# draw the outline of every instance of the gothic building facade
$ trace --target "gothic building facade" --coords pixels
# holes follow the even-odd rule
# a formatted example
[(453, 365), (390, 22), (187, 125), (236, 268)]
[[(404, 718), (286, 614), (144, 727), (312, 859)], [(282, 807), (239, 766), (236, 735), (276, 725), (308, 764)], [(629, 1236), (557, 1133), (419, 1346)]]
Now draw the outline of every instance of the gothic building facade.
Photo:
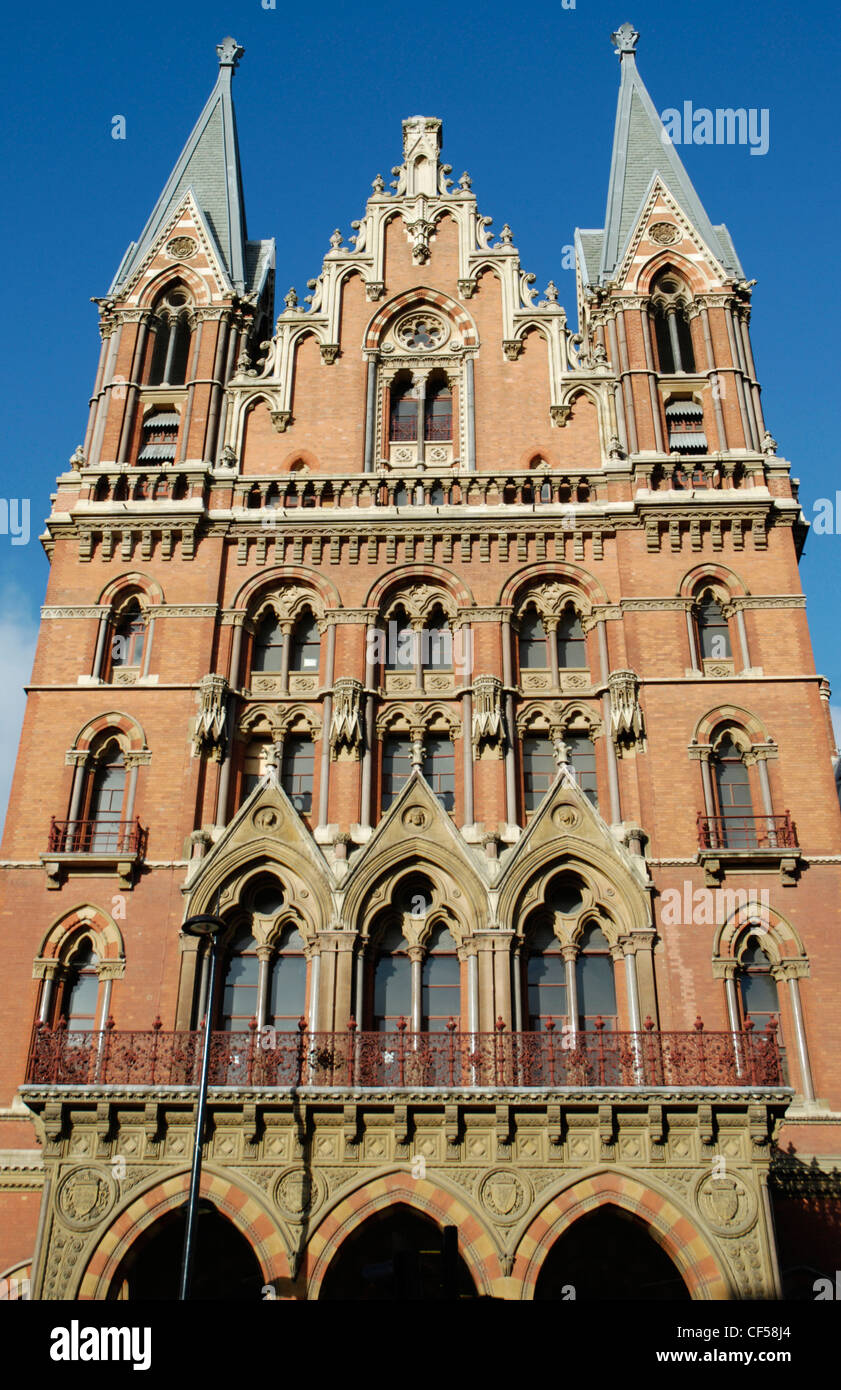
[[(442, 161), (442, 121), (406, 118), (394, 182), (377, 177), (350, 238), (336, 231), (304, 303), (290, 289), (275, 320), (273, 243), (247, 234), (231, 88), (241, 49), (220, 45), (218, 81), (138, 241), (130, 246), (99, 309), (102, 343), (85, 440), (59, 477), (43, 540), (52, 565), (2, 851), (3, 1049), (0, 1061), (0, 1272), (41, 1298), (104, 1299), (173, 1294), (190, 1164), (202, 1026), (212, 1030), (198, 1292), (238, 1298), (465, 1297), (796, 1298), (830, 1268), (841, 1144), (841, 1065), (829, 1039), (841, 970), (841, 833), (826, 682), (815, 671), (797, 566), (806, 531), (789, 466), (766, 428), (750, 339), (751, 288), (725, 226), (711, 224), (636, 69), (637, 34), (626, 24), (613, 36), (622, 71), (604, 227), (576, 233), (578, 332), (572, 330), (553, 283), (538, 293), (506, 223), (496, 234), (470, 183)], [(223, 919), (214, 985), (207, 942), (180, 927), (198, 913)]]

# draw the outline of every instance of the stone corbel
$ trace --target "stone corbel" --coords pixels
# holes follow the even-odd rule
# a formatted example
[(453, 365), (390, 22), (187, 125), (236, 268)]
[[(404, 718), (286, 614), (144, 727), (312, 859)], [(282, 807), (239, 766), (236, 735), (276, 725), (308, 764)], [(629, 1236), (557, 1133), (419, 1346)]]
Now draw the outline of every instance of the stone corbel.
[(209, 674), (201, 679), (199, 686), (199, 709), (193, 739), (193, 752), (196, 757), (206, 752), (216, 762), (223, 760), (225, 744), (225, 732), (229, 686), (226, 678), (216, 674)]
[(502, 344), (504, 354), (506, 359), (512, 362), (517, 360), (520, 356), (524, 345), (522, 339), (505, 339)]
[(365, 285), (366, 299), (372, 302), (379, 300), (385, 294), (385, 285), (383, 281), (368, 280)]
[(336, 343), (320, 343), (320, 350), (322, 361), (325, 365), (330, 365), (334, 364), (339, 354), (340, 345)]
[(572, 406), (568, 405), (550, 405), (550, 417), (553, 425), (559, 427), (565, 426), (569, 419), (572, 412)]
[(284, 432), (290, 424), (292, 419), (292, 414), (291, 410), (277, 410), (270, 412), (271, 419), (274, 427), (277, 432)]
[(484, 675), (475, 677), (473, 684), (472, 742), (476, 755), (480, 757), (484, 749), (493, 750), (499, 758), (503, 755), (506, 741), (506, 733), (504, 717), (502, 709), (502, 683), (499, 678), (491, 675)]
[(644, 735), (644, 725), (643, 716), (638, 697), (639, 683), (636, 673), (631, 670), (620, 670), (609, 673), (608, 684), (611, 700), (611, 731), (614, 742), (619, 751), (624, 746), (631, 746), (641, 743)]
[(460, 297), (467, 299), (471, 299), (477, 288), (477, 283), (473, 278), (458, 279), (458, 290)]
[(341, 677), (335, 680), (333, 688), (333, 706), (330, 733), (331, 756), (335, 761), (344, 757), (353, 760), (359, 760), (363, 739), (363, 732), (361, 714), (361, 705), (363, 686), (358, 679), (347, 677)]

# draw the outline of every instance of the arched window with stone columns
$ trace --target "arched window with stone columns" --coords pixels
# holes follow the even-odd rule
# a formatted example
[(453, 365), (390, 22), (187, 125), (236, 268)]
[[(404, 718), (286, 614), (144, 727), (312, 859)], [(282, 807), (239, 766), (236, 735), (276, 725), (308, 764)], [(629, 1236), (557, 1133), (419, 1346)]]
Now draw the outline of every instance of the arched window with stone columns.
[[(715, 894), (722, 920), (715, 933), (713, 948), (713, 975), (724, 982), (726, 1018), (734, 1035), (739, 1065), (747, 1065), (738, 1036), (750, 1022), (753, 1034), (762, 1035), (770, 1023), (779, 1048), (784, 1083), (796, 1086), (804, 1100), (812, 1101), (815, 1094), (800, 985), (810, 976), (810, 963), (796, 926), (774, 905), (770, 888), (750, 895), (743, 889), (724, 889)], [(757, 1056), (763, 1057), (762, 1041), (757, 1044)]]
[(697, 724), (689, 750), (690, 757), (700, 761), (704, 809), (699, 819), (701, 848), (714, 850), (775, 849), (797, 849), (796, 830), (789, 813), (774, 804), (768, 766), (778, 755), (777, 745), (758, 718), (745, 709), (729, 706), (720, 706), (703, 717)]

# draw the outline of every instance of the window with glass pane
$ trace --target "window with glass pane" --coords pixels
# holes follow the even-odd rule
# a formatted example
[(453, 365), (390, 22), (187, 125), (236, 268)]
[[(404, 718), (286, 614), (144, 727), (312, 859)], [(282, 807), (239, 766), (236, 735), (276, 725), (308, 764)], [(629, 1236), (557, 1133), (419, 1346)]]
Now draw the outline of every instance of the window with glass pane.
[(311, 737), (305, 734), (290, 734), (284, 740), (281, 779), (282, 785), (296, 809), (306, 814), (311, 811), (314, 773), (314, 746)]
[(221, 1028), (226, 1031), (247, 1032), (252, 1018), (256, 1018), (258, 1009), (258, 994), (259, 962), (256, 952), (256, 943), (247, 929), (242, 929), (236, 936), (231, 946), (223, 983), (221, 1007)]
[(594, 1031), (596, 1019), (600, 1017), (609, 1031), (615, 1030), (617, 1009), (612, 958), (608, 941), (599, 927), (591, 926), (585, 931), (576, 965), (577, 996), (579, 1015), (579, 1027), (586, 1031)]
[(111, 668), (132, 667), (141, 665), (146, 630), (141, 608), (137, 600), (132, 600), (124, 609), (115, 626), (111, 642)]
[(722, 832), (725, 848), (748, 848), (756, 846), (756, 829), (752, 818), (753, 812), (748, 770), (740, 750), (728, 734), (719, 743), (714, 764), (714, 773), (719, 815), (723, 818)]
[(388, 930), (380, 943), (374, 970), (373, 1005), (373, 1031), (396, 1031), (401, 1016), (410, 1026), (412, 1015), (411, 982), (411, 965), (406, 949), (406, 942), (398, 927)]
[(525, 811), (532, 811), (537, 807), (557, 775), (557, 765), (551, 740), (547, 735), (527, 734), (522, 739), (522, 754), (524, 801)]
[(720, 605), (708, 590), (704, 595), (696, 611), (700, 650), (702, 659), (723, 659), (732, 657), (728, 621), (724, 616)]
[(242, 786), (242, 798), (243, 802), (249, 794), (250, 795), (266, 771), (269, 745), (268, 740), (254, 740), (247, 745), (244, 758)]
[(268, 990), (266, 1023), (284, 1032), (296, 1032), (299, 1019), (306, 1014), (307, 961), (304, 952), (304, 942), (297, 930), (288, 928), (283, 936), (279, 950), (272, 959)]
[(427, 956), (423, 961), (421, 983), (421, 1030), (431, 1032), (445, 1032), (451, 1018), (458, 1028), (460, 1011), (460, 968), (456, 944), (448, 930), (444, 928), (436, 928), (432, 935)]
[(455, 801), (455, 748), (448, 735), (436, 735), (427, 736), (424, 745), (423, 774), (434, 793), (446, 811), (453, 811)]
[(439, 441), (448, 441), (452, 439), (452, 420), (453, 416), (452, 395), (447, 379), (432, 379), (428, 383), (425, 404), (425, 439), (430, 442)]
[(773, 1023), (781, 1059), (784, 1081), (788, 1084), (787, 1064), (781, 1025), (777, 983), (771, 971), (770, 961), (756, 941), (752, 940), (741, 955), (737, 975), (742, 1026), (750, 1018), (757, 1033), (768, 1028), (769, 1023)]
[(69, 1032), (88, 1032), (96, 1029), (99, 982), (97, 970), (99, 959), (90, 942), (85, 940), (70, 959), (63, 994), (61, 1013)]
[(297, 622), (293, 631), (290, 669), (297, 672), (308, 672), (318, 674), (320, 657), (320, 634), (316, 620), (311, 612), (305, 611)]
[(389, 439), (393, 442), (417, 441), (418, 436), (418, 406), (417, 391), (410, 378), (396, 380), (392, 385), (390, 395)]
[(568, 731), (564, 736), (564, 741), (567, 747), (571, 764), (576, 775), (578, 784), (593, 806), (598, 807), (598, 793), (596, 773), (596, 762), (595, 745), (586, 733), (573, 733)]
[(280, 672), (282, 668), (282, 659), (283, 635), (279, 621), (273, 612), (269, 612), (259, 622), (255, 636), (253, 670), (263, 672)]
[(387, 670), (405, 671), (415, 669), (415, 637), (405, 610), (402, 606), (397, 606), (392, 612), (387, 624), (386, 633), (386, 648), (385, 665)]
[(529, 940), (526, 961), (528, 1031), (542, 1031), (550, 1018), (560, 1028), (567, 1014), (565, 966), (559, 942), (550, 925), (546, 923), (536, 929)]
[(546, 635), (541, 618), (534, 608), (528, 608), (520, 619), (518, 640), (520, 669), (547, 669), (549, 664), (546, 641)]
[(110, 744), (94, 773), (89, 811), (89, 818), (93, 823), (90, 829), (90, 850), (95, 853), (118, 853), (120, 837), (119, 824), (121, 820), (125, 792), (126, 776), (123, 753), (116, 744)]
[(560, 668), (587, 668), (586, 642), (579, 616), (572, 607), (568, 606), (560, 618), (557, 630), (558, 659)]
[(412, 766), (411, 757), (412, 747), (410, 738), (403, 735), (388, 735), (383, 739), (382, 764), (382, 784), (381, 801), (382, 809), (386, 810), (396, 798), (411, 774)]
[(424, 654), (424, 664), (429, 670), (452, 670), (452, 633), (446, 614), (436, 608), (425, 627), (424, 634), (427, 650)]

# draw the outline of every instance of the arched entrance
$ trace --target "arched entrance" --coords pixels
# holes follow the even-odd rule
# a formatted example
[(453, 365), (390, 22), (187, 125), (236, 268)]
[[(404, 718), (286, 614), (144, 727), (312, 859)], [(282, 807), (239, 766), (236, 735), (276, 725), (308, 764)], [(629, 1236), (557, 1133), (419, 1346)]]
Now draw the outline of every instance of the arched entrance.
[(434, 1221), (402, 1204), (397, 1204), (371, 1216), (345, 1239), (330, 1264), (322, 1284), (319, 1299), (330, 1301), (445, 1300), (476, 1297), (476, 1290), (466, 1264), (458, 1250), (458, 1228), (453, 1225), (438, 1226)]
[(576, 1301), (641, 1300), (690, 1300), (690, 1293), (676, 1266), (642, 1223), (618, 1207), (608, 1204), (580, 1217), (559, 1236), (544, 1259), (536, 1284), (534, 1296), (536, 1300), (562, 1300), (574, 1297)]
[[(191, 1300), (257, 1300), (261, 1299), (264, 1280), (260, 1265), (246, 1237), (210, 1201), (201, 1201), (198, 1208)], [(109, 1290), (108, 1299), (149, 1300), (177, 1300), (185, 1230), (186, 1208), (181, 1206), (162, 1216), (139, 1235), (121, 1262)]]

